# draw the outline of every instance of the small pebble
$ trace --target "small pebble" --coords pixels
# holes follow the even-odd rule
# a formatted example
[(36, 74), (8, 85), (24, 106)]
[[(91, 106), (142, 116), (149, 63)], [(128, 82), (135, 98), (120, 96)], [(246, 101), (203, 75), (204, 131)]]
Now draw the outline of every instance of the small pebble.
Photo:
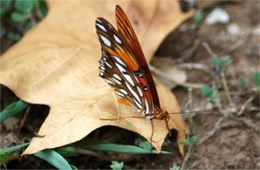
[(218, 23), (222, 23), (224, 24), (229, 23), (230, 19), (230, 16), (229, 15), (224, 9), (220, 8), (216, 8), (211, 12), (209, 13), (205, 20), (205, 23), (209, 25), (213, 25)]
[(236, 36), (236, 35), (240, 35), (241, 33), (241, 29), (238, 24), (234, 23), (232, 23), (228, 25), (226, 29), (228, 34)]

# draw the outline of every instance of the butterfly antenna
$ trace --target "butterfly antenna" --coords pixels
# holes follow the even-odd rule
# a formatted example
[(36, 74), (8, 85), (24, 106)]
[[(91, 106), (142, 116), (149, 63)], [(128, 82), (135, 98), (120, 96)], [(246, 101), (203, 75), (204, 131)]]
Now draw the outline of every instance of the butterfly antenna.
[(168, 114), (184, 114), (199, 113), (213, 113), (217, 111), (214, 109), (206, 109), (208, 110), (204, 110), (192, 111), (188, 111), (174, 112)]

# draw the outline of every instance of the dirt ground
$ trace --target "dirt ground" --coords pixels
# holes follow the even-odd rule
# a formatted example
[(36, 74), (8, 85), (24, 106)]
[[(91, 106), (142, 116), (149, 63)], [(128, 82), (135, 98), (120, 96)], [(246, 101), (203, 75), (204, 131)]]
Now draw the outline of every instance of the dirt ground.
[[(194, 52), (192, 56), (183, 60), (183, 52), (193, 46), (195, 42), (195, 34), (193, 30), (189, 29), (192, 21), (190, 20), (184, 23), (167, 37), (158, 50), (155, 56), (163, 56), (171, 58), (176, 62), (176, 67), (184, 62), (187, 63), (196, 63), (206, 66), (211, 69), (210, 56), (202, 43), (206, 43), (215, 54), (220, 56), (229, 54), (232, 58), (232, 61), (226, 71), (226, 76), (233, 100), (239, 110), (251, 96), (255, 98), (246, 106), (242, 115), (238, 116), (230, 116), (224, 117), (220, 112), (201, 114), (197, 114), (190, 120), (185, 120), (192, 133), (200, 135), (199, 145), (196, 147), (185, 148), (186, 155), (180, 156), (176, 142), (176, 133), (167, 139), (162, 150), (171, 151), (172, 155), (131, 155), (123, 154), (105, 153), (105, 156), (111, 160), (124, 161), (124, 169), (168, 169), (174, 165), (184, 165), (185, 168), (194, 169), (260, 169), (259, 115), (259, 94), (248, 92), (238, 87), (238, 81), (242, 76), (249, 84), (253, 84), (252, 75), (252, 70), (259, 70), (260, 6), (260, 0), (251, 0), (249, 1), (229, 2), (217, 3), (210, 6), (203, 7), (205, 16), (216, 7), (224, 8), (229, 14), (231, 19), (229, 24), (219, 24), (210, 26), (203, 23), (201, 24), (199, 37), (201, 44)], [(44, 119), (47, 115), (49, 110), (48, 106), (32, 105), (24, 127), (18, 136), (1, 126), (1, 138), (6, 140), (5, 146), (10, 146), (32, 138), (32, 132), (37, 132)], [(220, 95), (221, 103), (224, 113), (229, 108), (224, 91), (214, 71), (205, 71), (201, 69), (189, 69), (185, 68), (188, 78), (188, 82), (214, 85), (218, 88)], [(135, 144), (140, 138), (137, 134), (121, 129), (114, 127), (104, 127), (93, 132), (90, 136), (95, 138), (108, 140), (112, 142), (123, 144)], [(81, 155), (82, 156), (66, 159), (72, 164), (80, 169), (105, 168), (109, 168), (110, 162), (93, 156)], [(9, 162), (6, 169), (25, 168), (54, 168), (43, 161), (33, 157), (28, 156), (20, 159)], [(192, 95), (192, 105), (189, 109), (205, 109), (208, 105), (201, 93), (201, 90), (193, 88), (191, 93)], [(188, 88), (179, 86), (172, 90), (183, 109), (190, 99), (188, 95)], [(5, 106), (16, 100), (15, 95), (5, 87), (1, 86), (1, 106)], [(238, 25), (242, 32), (237, 35), (229, 35), (227, 32), (227, 26), (232, 23)], [(14, 118), (21, 120), (24, 115), (20, 114)]]
[[(247, 106), (244, 114), (237, 119), (227, 118), (222, 119), (222, 115), (218, 113), (199, 114), (194, 117), (195, 126), (194, 130), (202, 139), (211, 133), (218, 121), (221, 121), (221, 123), (213, 136), (202, 142), (192, 152), (188, 157), (185, 167), (195, 169), (260, 169), (260, 161), (259, 127), (259, 98), (256, 97), (254, 101)], [(232, 61), (226, 72), (227, 80), (232, 94), (232, 98), (239, 109), (252, 95), (245, 93), (238, 88), (238, 79), (242, 77), (248, 82), (252, 81), (252, 70), (259, 70), (259, 35), (253, 35), (252, 30), (259, 29), (259, 1), (249, 1), (243, 2), (237, 2), (221, 3), (211, 7), (219, 7), (225, 9), (230, 15), (231, 23), (239, 25), (245, 35), (238, 35), (237, 39), (231, 41), (226, 29), (228, 24), (221, 24), (210, 26), (202, 24), (200, 30), (200, 39), (208, 44), (214, 53), (219, 56), (228, 54), (232, 56)], [(194, 39), (191, 39), (193, 32), (182, 32), (177, 30), (170, 35), (160, 48), (156, 55), (172, 56), (177, 62), (183, 51), (194, 44)], [(188, 82), (203, 83), (213, 85), (218, 85), (220, 84), (213, 72), (207, 72), (197, 69), (186, 70), (188, 74)], [(210, 67), (209, 56), (204, 47), (200, 46), (193, 56), (186, 60), (187, 63), (200, 63)], [(188, 100), (188, 89), (180, 87), (172, 89), (177, 98), (183, 109)], [(192, 93), (193, 109), (200, 108), (206, 106), (202, 96), (200, 90), (193, 89)], [(222, 102), (223, 108), (228, 107), (223, 89), (219, 88)], [(249, 110), (253, 107), (258, 107), (258, 112), (253, 112)], [(213, 8), (209, 8), (204, 10), (210, 12)], [(242, 44), (236, 47), (235, 43)], [(176, 48), (174, 44), (178, 44)]]

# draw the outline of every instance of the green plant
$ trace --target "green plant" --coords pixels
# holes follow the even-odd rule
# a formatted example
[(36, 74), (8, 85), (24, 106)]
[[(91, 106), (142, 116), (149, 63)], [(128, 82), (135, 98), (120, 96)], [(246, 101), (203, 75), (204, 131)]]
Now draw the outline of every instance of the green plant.
[(110, 166), (111, 169), (116, 170), (122, 170), (124, 165), (123, 161), (122, 163), (121, 161), (120, 163), (116, 161), (112, 161), (112, 164)]
[(1, 123), (8, 118), (14, 115), (19, 113), (23, 110), (28, 107), (28, 104), (21, 100), (19, 100), (17, 101), (12, 103), (5, 108), (4, 109), (0, 114), (0, 123)]
[(168, 169), (172, 170), (180, 170), (182, 168), (176, 164), (173, 164), (175, 165), (171, 165), (173, 166)]
[(15, 1), (14, 5), (15, 9), (16, 10), (12, 12), (11, 17), (13, 21), (18, 22), (25, 21), (25, 20), (30, 18), (30, 14), (33, 8), (33, 1), (29, 0), (18, 0), (20, 1)]
[(198, 145), (198, 139), (201, 137), (199, 135), (195, 135), (191, 137), (186, 139), (181, 142), (183, 145), (193, 145), (195, 147), (199, 146)]
[(0, 17), (2, 18), (7, 12), (8, 11), (11, 9), (12, 5), (12, 1), (10, 0), (1, 0), (0, 3), (0, 10), (1, 8), (0, 13)]
[[(10, 30), (9, 26), (14, 31), (10, 32), (7, 31), (2, 33), (1, 37), (5, 36), (10, 40), (11, 40), (15, 42), (19, 40), (25, 32), (39, 22), (42, 18), (46, 16), (47, 12), (47, 7), (44, 0), (1, 0), (0, 3), (0, 10), (1, 20), (8, 21), (8, 23), (10, 23), (14, 22), (13, 24), (7, 25), (3, 24), (3, 29), (8, 30)], [(4, 28), (7, 27), (6, 29)]]
[(216, 69), (220, 71), (224, 71), (224, 70), (229, 63), (230, 63), (231, 59), (232, 58), (228, 55), (226, 55), (221, 57), (215, 56), (213, 56), (211, 62), (212, 60), (212, 62)]
[[(127, 145), (115, 144), (105, 141), (97, 140), (88, 138), (88, 139), (82, 141), (74, 145), (81, 148), (82, 148), (100, 151), (111, 152), (121, 153), (132, 154), (158, 154), (155, 150), (151, 150), (151, 146), (147, 146), (149, 145), (146, 143), (142, 143), (138, 145), (141, 147), (131, 145)], [(170, 152), (165, 151), (161, 151), (160, 154), (169, 154)]]
[(54, 150), (63, 156), (66, 157), (74, 157), (79, 155), (75, 148), (71, 146), (65, 146), (57, 148)]
[(246, 82), (243, 78), (241, 78), (238, 80), (238, 84), (241, 88), (246, 89), (248, 88), (248, 86)]
[(203, 85), (201, 91), (202, 89), (202, 94), (208, 101), (213, 102), (217, 99), (219, 98), (219, 94), (217, 90), (214, 88), (207, 85)]
[(143, 141), (139, 143), (138, 146), (144, 149), (152, 151), (150, 150), (152, 150), (152, 146), (151, 143), (150, 143), (147, 141)]
[(215, 56), (213, 56), (211, 61), (214, 66), (216, 71), (217, 71), (217, 75), (220, 77), (222, 86), (223, 86), (227, 100), (228, 100), (230, 105), (234, 108), (236, 108), (234, 103), (233, 102), (231, 97), (230, 92), (226, 79), (225, 74), (225, 70), (227, 66), (230, 62), (231, 61), (231, 57), (228, 55), (226, 55), (221, 57)]
[(252, 76), (253, 78), (254, 84), (249, 84), (249, 86), (243, 78), (241, 78), (239, 79), (238, 84), (240, 87), (246, 90), (250, 90), (252, 91), (259, 92), (260, 90), (260, 71), (254, 71)]
[(14, 10), (11, 15), (11, 19), (16, 22), (20, 22), (25, 21), (29, 19), (31, 19), (32, 22), (35, 22), (35, 17), (42, 19), (46, 14), (47, 10), (47, 8), (43, 0), (15, 0), (14, 5), (15, 12)]
[(36, 153), (34, 154), (35, 156), (44, 160), (58, 169), (62, 169), (71, 170), (76, 168), (77, 169), (75, 166), (71, 167), (71, 166), (66, 160), (64, 157), (54, 150), (48, 149), (49, 150), (44, 150)]
[(25, 147), (29, 145), (29, 142), (26, 143), (22, 144), (19, 145), (6, 148), (0, 149), (0, 164), (6, 163), (11, 160), (16, 159), (17, 159), (18, 155), (14, 153)]
[(193, 23), (195, 30), (199, 29), (199, 27), (201, 23), (201, 22), (203, 19), (203, 14), (201, 10), (200, 9), (196, 9), (193, 17)]

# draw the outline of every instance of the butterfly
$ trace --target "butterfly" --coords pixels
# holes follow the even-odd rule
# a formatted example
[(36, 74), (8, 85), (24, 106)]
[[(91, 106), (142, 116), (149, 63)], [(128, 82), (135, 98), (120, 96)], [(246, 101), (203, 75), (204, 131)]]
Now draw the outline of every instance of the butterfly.
[(155, 84), (148, 66), (138, 39), (130, 22), (125, 13), (118, 4), (115, 11), (116, 14), (117, 30), (104, 18), (98, 17), (95, 24), (97, 33), (101, 46), (101, 51), (102, 55), (99, 61), (100, 65), (99, 67), (100, 71), (99, 76), (103, 78), (105, 82), (113, 88), (118, 97), (118, 102), (123, 105), (142, 114), (142, 116), (150, 120), (152, 124), (152, 133), (151, 140), (153, 135), (154, 129), (152, 121), (154, 119), (165, 120), (167, 128), (169, 129), (168, 122), (170, 119), (168, 112), (161, 109)]

